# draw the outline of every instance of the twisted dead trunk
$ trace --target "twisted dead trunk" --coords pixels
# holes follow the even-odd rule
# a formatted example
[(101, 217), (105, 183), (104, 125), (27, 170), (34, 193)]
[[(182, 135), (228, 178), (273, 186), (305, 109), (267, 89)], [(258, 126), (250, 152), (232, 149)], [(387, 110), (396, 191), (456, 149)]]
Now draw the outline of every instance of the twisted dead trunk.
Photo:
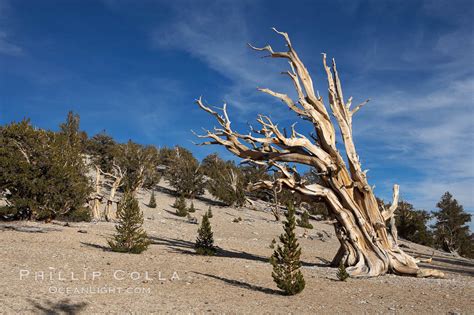
[[(257, 121), (261, 126), (260, 130), (252, 129), (250, 134), (241, 134), (233, 130), (224, 104), (221, 115), (204, 104), (201, 98), (196, 101), (202, 109), (215, 117), (220, 127), (197, 137), (211, 139), (201, 144), (218, 144), (227, 148), (231, 153), (257, 164), (275, 168), (283, 175), (274, 181), (263, 181), (255, 184), (253, 189), (283, 187), (298, 192), (307, 199), (314, 200), (325, 199), (331, 213), (336, 220), (335, 231), (340, 243), (340, 247), (332, 263), (338, 265), (343, 262), (351, 276), (377, 276), (389, 272), (405, 275), (428, 276), (444, 276), (441, 272), (430, 270), (420, 270), (415, 259), (405, 253), (398, 247), (396, 228), (393, 223), (393, 216), (398, 204), (398, 185), (394, 185), (394, 193), (392, 205), (387, 209), (379, 209), (376, 199), (366, 177), (367, 169), (363, 172), (352, 136), (352, 118), (369, 100), (352, 108), (352, 96), (345, 102), (335, 59), (329, 67), (326, 62), (326, 55), (323, 53), (323, 64), (327, 77), (329, 109), (334, 117), (343, 141), (347, 164), (336, 145), (336, 128), (321, 97), (315, 92), (310, 74), (294, 49), (287, 33), (274, 31), (284, 37), (288, 51), (276, 53), (270, 45), (260, 48), (249, 46), (255, 50), (269, 52), (269, 57), (287, 59), (292, 69), (284, 73), (290, 78), (299, 98), (296, 103), (287, 95), (264, 88), (259, 90), (280, 100), (299, 117), (312, 123), (315, 133), (309, 138), (297, 132), (293, 124), (289, 138), (268, 116), (259, 115)], [(321, 182), (317, 184), (306, 183), (297, 173), (296, 169), (286, 163), (294, 163), (306, 165), (316, 169), (321, 178)]]
[(92, 216), (94, 220), (100, 220), (101, 218), (100, 208), (102, 196), (101, 195), (101, 191), (100, 187), (101, 183), (101, 174), (99, 166), (95, 165), (96, 172), (95, 187), (95, 191), (94, 195), (91, 199), (93, 200), (92, 211)]
[(123, 185), (123, 180), (126, 174), (118, 165), (114, 163), (112, 173), (109, 173), (101, 171), (103, 175), (113, 180), (112, 181), (110, 192), (106, 202), (105, 208), (104, 215), (106, 221), (110, 221), (115, 220), (117, 216), (115, 211), (113, 209), (113, 203), (117, 201), (115, 201), (115, 196), (118, 189), (120, 187)]

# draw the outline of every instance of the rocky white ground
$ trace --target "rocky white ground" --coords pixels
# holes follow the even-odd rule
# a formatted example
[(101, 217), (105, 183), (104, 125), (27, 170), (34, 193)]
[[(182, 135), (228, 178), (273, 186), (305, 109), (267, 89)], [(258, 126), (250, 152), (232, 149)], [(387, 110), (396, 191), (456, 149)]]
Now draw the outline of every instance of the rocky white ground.
[[(156, 192), (158, 207), (150, 210), (146, 205), (150, 194), (143, 192), (139, 196), (145, 219), (144, 226), (153, 242), (149, 250), (140, 255), (108, 252), (106, 239), (114, 233), (114, 224), (105, 222), (93, 223), (72, 223), (68, 226), (58, 222), (46, 224), (34, 222), (2, 223), (0, 227), (0, 312), (9, 313), (154, 313), (306, 313), (310, 314), (345, 313), (416, 313), (421, 314), (474, 313), (474, 261), (452, 257), (436, 250), (431, 268), (438, 268), (446, 273), (447, 279), (421, 279), (389, 275), (368, 279), (350, 279), (346, 282), (336, 281), (336, 270), (326, 264), (337, 251), (338, 243), (331, 226), (321, 222), (311, 221), (315, 228), (308, 231), (308, 238), (301, 237), (303, 268), (306, 284), (305, 290), (297, 296), (287, 297), (280, 294), (272, 280), (268, 257), (273, 253), (268, 244), (282, 232), (281, 224), (274, 222), (271, 214), (261, 211), (228, 208), (212, 205), (214, 216), (211, 221), (219, 254), (213, 258), (194, 255), (193, 244), (198, 226), (174, 215), (173, 203), (174, 197), (164, 192)], [(425, 257), (431, 256), (432, 249), (402, 241), (408, 252)], [(197, 211), (194, 215), (199, 219), (213, 201), (198, 199), (195, 203)], [(231, 222), (238, 217), (244, 219), (239, 223)], [(298, 227), (297, 234), (301, 236), (305, 231)]]

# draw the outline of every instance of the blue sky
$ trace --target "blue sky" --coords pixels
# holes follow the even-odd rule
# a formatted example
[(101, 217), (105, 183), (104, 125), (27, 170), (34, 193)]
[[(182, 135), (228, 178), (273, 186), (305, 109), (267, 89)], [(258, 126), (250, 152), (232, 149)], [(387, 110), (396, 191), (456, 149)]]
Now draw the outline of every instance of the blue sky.
[[(372, 99), (354, 118), (355, 139), (364, 168), (369, 168), (369, 181), (376, 186), (376, 193), (389, 200), (393, 183), (401, 184), (401, 196), (421, 208), (433, 210), (442, 193), (448, 190), (470, 211), (474, 210), (474, 71), (473, 2), (457, 0), (445, 1), (348, 1), (218, 1), (64, 0), (60, 1), (0, 0), (0, 124), (28, 117), (39, 127), (55, 129), (70, 109), (80, 114), (82, 128), (92, 135), (104, 129), (121, 142), (132, 139), (140, 143), (162, 146), (180, 144), (191, 149), (200, 158), (214, 151), (223, 152), (226, 158), (232, 157), (215, 147), (196, 147), (190, 130), (213, 126), (212, 118), (196, 108), (194, 100), (201, 95), (211, 104), (219, 105), (226, 100), (234, 123), (240, 131), (246, 131), (246, 122), (252, 122), (257, 113), (267, 113), (283, 125), (289, 125), (297, 119), (279, 103), (255, 90), (256, 86), (267, 87), (294, 95), (289, 80), (278, 73), (287, 70), (286, 62), (264, 58), (246, 46), (247, 42), (262, 46), (268, 42), (278, 49), (284, 49), (281, 39), (269, 29), (274, 26), (290, 34), (293, 44), (311, 72), (317, 89), (325, 96), (326, 87), (321, 65), (321, 51), (336, 58), (346, 94), (354, 96), (354, 102)], [(303, 121), (296, 126), (302, 131), (309, 130)]]

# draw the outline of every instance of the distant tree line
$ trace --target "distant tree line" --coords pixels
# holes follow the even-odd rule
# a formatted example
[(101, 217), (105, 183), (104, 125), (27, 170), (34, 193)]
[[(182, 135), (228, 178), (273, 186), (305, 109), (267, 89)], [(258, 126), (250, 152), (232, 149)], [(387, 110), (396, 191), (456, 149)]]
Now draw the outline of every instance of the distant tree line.
[[(319, 216), (323, 219), (330, 219), (328, 209), (323, 201), (305, 200), (304, 196), (286, 189), (264, 190), (251, 190), (252, 183), (264, 180), (277, 180), (279, 173), (257, 165), (238, 165), (234, 162), (224, 160), (216, 153), (207, 156), (200, 162), (193, 156), (192, 152), (180, 146), (158, 148), (152, 145), (141, 145), (130, 140), (125, 143), (118, 143), (104, 131), (89, 138), (85, 132), (80, 130), (80, 117), (70, 111), (64, 123), (60, 124), (58, 132), (34, 127), (28, 119), (0, 126), (0, 192), (3, 202), (0, 206), (0, 219), (6, 220), (27, 219), (43, 220), (62, 219), (71, 220), (112, 219), (118, 202), (116, 193), (130, 192), (132, 196), (141, 188), (154, 190), (163, 177), (180, 197), (194, 199), (206, 191), (227, 206), (241, 207), (251, 200), (261, 199), (270, 203), (276, 219), (280, 220), (280, 215), (289, 203), (293, 205), (305, 216), (299, 222), (307, 221), (308, 215)], [(473, 257), (473, 236), (467, 224), (472, 219), (449, 193), (445, 193), (437, 205), (439, 210), (432, 213), (416, 209), (409, 202), (401, 201), (396, 212), (396, 224), (399, 236), (413, 242), (438, 248), (464, 256)], [(302, 178), (309, 183), (318, 183), (318, 176), (310, 169)], [(379, 199), (379, 206), (385, 206), (383, 201)]]
[(64, 216), (75, 217), (81, 217), (88, 212), (84, 207), (86, 201), (91, 192), (86, 165), (82, 157), (86, 136), (79, 131), (79, 116), (70, 113), (58, 132), (34, 128), (28, 118), (18, 123), (13, 123), (0, 127), (0, 189), (6, 201), (6, 205), (1, 208), (0, 212), (3, 218), (23, 218), (45, 220)]
[[(470, 231), (467, 223), (471, 221), (471, 215), (464, 211), (463, 206), (458, 203), (448, 191), (441, 198), (437, 205), (438, 210), (431, 213), (424, 210), (418, 210), (411, 204), (406, 201), (400, 201), (395, 212), (395, 217), (398, 236), (412, 242), (441, 249), (448, 252), (470, 258), (474, 258), (474, 235)], [(430, 225), (431, 220), (435, 220), (435, 224)], [(384, 205), (383, 201), (379, 199), (379, 204)]]

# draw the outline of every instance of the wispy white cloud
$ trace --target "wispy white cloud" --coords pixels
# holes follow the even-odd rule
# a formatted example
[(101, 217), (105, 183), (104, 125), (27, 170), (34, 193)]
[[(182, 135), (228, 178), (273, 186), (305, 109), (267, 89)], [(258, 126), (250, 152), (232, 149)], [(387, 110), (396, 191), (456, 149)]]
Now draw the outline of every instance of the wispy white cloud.
[[(385, 51), (385, 57), (376, 57), (362, 78), (366, 80), (377, 70), (405, 72), (408, 76), (423, 73), (423, 80), (413, 81), (414, 87), (401, 84), (397, 90), (389, 90), (382, 81), (378, 84), (381, 89), (371, 90), (374, 101), (373, 107), (367, 107), (356, 122), (356, 136), (363, 141), (376, 134), (382, 150), (373, 153), (370, 159), (381, 165), (387, 159), (400, 165), (402, 174), (409, 173), (409, 169), (415, 169), (419, 174), (416, 180), (409, 176), (401, 179), (402, 187), (415, 205), (431, 210), (444, 192), (449, 191), (470, 211), (474, 213), (474, 72), (473, 64), (474, 42), (472, 23), (459, 8), (443, 1), (429, 1), (423, 6), (420, 12), (451, 26), (447, 30), (434, 36), (430, 30), (420, 26), (414, 32), (413, 45), (400, 43), (399, 49), (392, 51)], [(382, 190), (389, 192), (388, 181), (383, 184)], [(465, 9), (472, 11), (472, 6)]]
[(441, 90), (432, 88), (415, 95), (411, 93), (398, 93), (378, 95), (372, 109), (365, 109), (369, 112), (356, 117), (356, 138), (362, 141), (371, 139), (377, 134), (377, 141), (381, 144), (379, 150), (373, 150), (368, 158), (380, 166), (384, 163), (397, 163), (408, 172), (412, 167), (422, 174), (422, 178), (416, 184), (408, 175), (402, 185), (402, 190), (409, 191), (413, 202), (420, 206), (428, 209), (434, 206), (441, 195), (439, 190), (450, 191), (469, 209), (474, 209), (474, 110), (473, 106), (474, 78), (452, 82)]
[(205, 5), (191, 1), (186, 2), (187, 10), (182, 10), (183, 1), (178, 1), (179, 7), (175, 7), (176, 15), (171, 23), (166, 23), (153, 31), (152, 38), (153, 44), (157, 47), (163, 49), (176, 49), (183, 50), (202, 61), (222, 76), (230, 81), (230, 87), (222, 93), (222, 97), (230, 106), (239, 110), (241, 114), (263, 110), (259, 101), (260, 93), (256, 93), (256, 87), (261, 86), (270, 87), (280, 91), (289, 92), (289, 85), (285, 78), (279, 78), (278, 73), (285, 69), (285, 65), (279, 68), (278, 64), (259, 58), (260, 54), (247, 47), (247, 43), (256, 37), (249, 28), (246, 10), (258, 1), (208, 1)]
[(8, 17), (10, 9), (10, 6), (7, 0), (0, 0), (0, 54), (12, 56), (19, 56), (24, 54), (24, 49), (14, 42), (13, 36), (10, 33), (7, 26), (8, 24)]
[[(404, 38), (383, 38), (369, 22), (365, 41), (350, 49), (341, 44), (340, 50), (333, 46), (335, 58), (350, 65), (352, 76), (343, 82), (356, 99), (370, 97), (374, 100), (353, 118), (355, 135), (363, 161), (370, 167), (383, 169), (388, 163), (400, 168), (402, 191), (416, 206), (431, 210), (443, 192), (449, 189), (469, 211), (474, 209), (474, 104), (473, 35), (470, 14), (460, 14), (459, 8), (446, 1), (426, 1), (419, 12), (450, 26), (443, 32), (432, 32), (428, 26), (418, 25)], [(258, 46), (266, 44), (258, 34), (275, 43), (274, 49), (284, 49), (280, 38), (268, 29), (256, 29), (249, 12), (263, 10), (260, 1), (162, 1), (173, 13), (167, 21), (162, 21), (151, 33), (152, 44), (159, 49), (184, 51), (218, 73), (227, 84), (223, 91), (213, 92), (210, 102), (215, 105), (225, 100), (234, 112), (233, 119), (242, 122), (253, 119), (255, 112), (272, 114), (274, 120), (292, 120), (296, 116), (288, 115), (284, 106), (272, 106), (272, 98), (259, 93), (254, 89), (259, 86), (294, 95), (291, 84), (286, 77), (277, 75), (288, 68), (287, 64), (273, 59), (260, 59), (260, 54), (249, 49), (245, 43), (250, 42)], [(177, 74), (176, 81), (133, 78), (119, 86), (109, 87), (82, 86), (81, 100), (93, 104), (105, 104), (83, 115), (106, 116), (119, 109), (127, 114), (125, 105), (133, 104), (144, 109), (143, 114), (128, 114), (123, 120), (137, 128), (149, 139), (169, 137), (170, 141), (186, 138), (183, 134), (177, 135), (171, 125), (179, 122), (179, 115), (188, 110), (173, 108), (169, 104), (176, 103), (177, 91), (183, 90)], [(18, 56), (26, 52), (15, 40), (14, 32), (7, 28), (8, 5), (6, 0), (0, 0), (0, 54)], [(318, 40), (311, 37), (307, 27), (298, 35), (306, 42), (294, 40), (310, 71), (313, 64), (320, 66), (319, 49), (313, 50)], [(103, 0), (104, 5), (114, 10), (134, 4), (129, 0)], [(401, 73), (406, 77), (423, 73), (420, 81), (409, 79), (413, 87), (401, 81), (393, 81), (390, 76)], [(388, 178), (374, 184), (388, 197), (393, 180)], [(358, 13), (358, 2), (340, 1), (349, 15)], [(324, 81), (317, 77), (318, 89), (324, 90)], [(407, 175), (413, 168), (417, 171), (416, 177)], [(375, 7), (381, 2), (373, 1), (370, 6)], [(195, 73), (195, 80), (200, 80), (200, 73)], [(341, 66), (342, 79), (347, 78)], [(68, 97), (58, 95), (61, 102)], [(376, 148), (366, 143), (377, 143)], [(386, 75), (381, 80), (380, 71)]]
[[(448, 2), (436, 1), (427, 1), (422, 4), (420, 13), (450, 25), (448, 31), (435, 35), (425, 25), (420, 25), (407, 37), (402, 40), (393, 37), (393, 43), (374, 36), (367, 36), (367, 43), (360, 43), (360, 49), (351, 49), (350, 54), (343, 51), (340, 57), (355, 61), (354, 78), (349, 81), (350, 88), (360, 96), (370, 96), (375, 100), (355, 118), (356, 140), (362, 144), (361, 151), (370, 152), (371, 156), (364, 159), (381, 168), (386, 163), (395, 163), (401, 167), (401, 171), (406, 173), (415, 168), (420, 175), (416, 183), (411, 176), (406, 176), (402, 183), (416, 206), (432, 209), (443, 192), (449, 190), (469, 209), (474, 209), (474, 147), (473, 104), (474, 80), (472, 59), (473, 51), (472, 22), (463, 18), (465, 14)], [(256, 38), (245, 10), (245, 2), (226, 2), (226, 7), (210, 1), (206, 6), (191, 6), (186, 12), (177, 10), (174, 22), (162, 26), (153, 33), (153, 43), (161, 49), (180, 49), (199, 59), (232, 83), (222, 96), (233, 106), (244, 112), (256, 109), (263, 112), (270, 111), (269, 107), (262, 107), (256, 100), (254, 90), (255, 86), (267, 86), (290, 94), (291, 84), (275, 75), (286, 66), (278, 63), (263, 61), (245, 47), (245, 43)], [(418, 88), (408, 88), (406, 84), (386, 83), (379, 78), (371, 79), (379, 71), (402, 73), (407, 76), (423, 73), (423, 82), (415, 82)], [(367, 141), (375, 141), (380, 147), (376, 150), (362, 145)], [(380, 183), (383, 192), (388, 192), (390, 179)], [(347, 13), (357, 14), (357, 5), (351, 5)], [(374, 30), (367, 29), (368, 35), (375, 35)], [(375, 10), (381, 4), (371, 2)], [(360, 60), (369, 61), (363, 64)]]
[(14, 56), (19, 56), (23, 54), (23, 49), (19, 46), (10, 41), (9, 37), (5, 31), (0, 30), (0, 54), (2, 54)]

